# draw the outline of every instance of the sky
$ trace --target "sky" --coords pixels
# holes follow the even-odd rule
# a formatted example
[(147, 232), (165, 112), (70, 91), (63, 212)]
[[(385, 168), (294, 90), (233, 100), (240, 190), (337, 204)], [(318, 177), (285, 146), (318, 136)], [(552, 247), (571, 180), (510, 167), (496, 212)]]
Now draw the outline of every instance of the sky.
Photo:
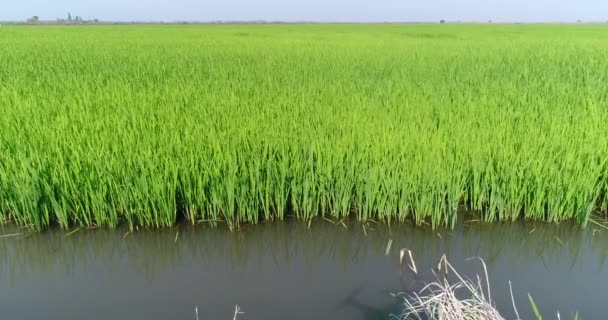
[(527, 22), (560, 21), (571, 22), (579, 20), (586, 21), (608, 21), (608, 0), (0, 0), (0, 21), (18, 21), (36, 15), (43, 20), (53, 20), (66, 17), (68, 12), (86, 19), (98, 19), (106, 21), (187, 21), (245, 20), (341, 22), (424, 21), (436, 21), (443, 19), (450, 21), (480, 21)]

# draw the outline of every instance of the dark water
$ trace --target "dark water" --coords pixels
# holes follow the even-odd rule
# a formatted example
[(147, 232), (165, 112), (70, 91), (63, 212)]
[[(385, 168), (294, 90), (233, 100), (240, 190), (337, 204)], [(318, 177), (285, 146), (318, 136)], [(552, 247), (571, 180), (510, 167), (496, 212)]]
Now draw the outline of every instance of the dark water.
[[(125, 235), (125, 231), (80, 231), (68, 236), (59, 232), (0, 238), (0, 319), (140, 319), (153, 320), (195, 319), (194, 308), (198, 306), (200, 319), (231, 319), (236, 304), (245, 312), (239, 319), (258, 320), (309, 319), (380, 319), (399, 310), (398, 302), (389, 292), (410, 292), (433, 278), (429, 271), (445, 253), (461, 273), (473, 276), (481, 271), (479, 262), (464, 260), (476, 256), (484, 258), (488, 266), (493, 296), (506, 316), (512, 318), (508, 281), (512, 281), (516, 300), (522, 319), (532, 318), (527, 296), (531, 293), (547, 319), (555, 319), (557, 309), (564, 316), (578, 310), (584, 319), (605, 319), (608, 272), (606, 261), (608, 253), (608, 231), (595, 231), (593, 225), (584, 230), (572, 225), (522, 224), (463, 224), (452, 232), (433, 232), (405, 225), (388, 227), (370, 224), (365, 232), (360, 224), (350, 224), (349, 229), (326, 222), (317, 222), (309, 229), (302, 223), (285, 223), (250, 227), (240, 232), (230, 233), (222, 228), (190, 227), (161, 231), (141, 231)], [(399, 266), (398, 256), (400, 248), (413, 249), (418, 270), (428, 270), (417, 278)], [(0, 234), (20, 232), (14, 228), (4, 226)], [(389, 255), (384, 255), (389, 239), (393, 241)]]

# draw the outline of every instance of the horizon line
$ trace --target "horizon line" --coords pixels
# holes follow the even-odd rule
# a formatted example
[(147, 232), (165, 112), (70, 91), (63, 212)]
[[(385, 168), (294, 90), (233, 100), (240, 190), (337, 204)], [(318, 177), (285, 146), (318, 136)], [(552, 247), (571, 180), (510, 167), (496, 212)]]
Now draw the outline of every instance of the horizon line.
[(412, 21), (408, 20), (363, 21), (342, 21), (320, 20), (216, 20), (103, 20), (94, 18), (90, 20), (71, 21), (59, 18), (54, 20), (41, 20), (34, 22), (23, 20), (0, 20), (0, 24), (31, 25), (81, 25), (124, 24), (199, 24), (203, 25), (206, 24), (608, 24), (608, 20), (541, 20), (537, 21), (499, 20), (446, 20), (448, 19)]

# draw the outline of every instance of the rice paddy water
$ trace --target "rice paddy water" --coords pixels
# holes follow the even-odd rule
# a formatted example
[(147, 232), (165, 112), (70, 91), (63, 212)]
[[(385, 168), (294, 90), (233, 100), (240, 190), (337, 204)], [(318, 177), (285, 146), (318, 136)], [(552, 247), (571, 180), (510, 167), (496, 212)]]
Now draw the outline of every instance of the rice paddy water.
[(526, 219), (554, 222), (572, 219), (584, 226), (592, 213), (605, 213), (608, 202), (608, 44), (605, 40), (607, 25), (258, 25), (236, 26), (183, 26), (1, 27), (0, 43), (0, 217), (40, 231), (52, 225), (63, 227), (170, 227), (179, 221), (225, 223), (232, 229), (246, 223), (284, 219), (288, 214), (307, 222), (316, 217), (397, 222), (408, 220), (453, 228), (463, 208), (485, 221)]
[[(605, 314), (606, 264), (608, 255), (606, 231), (593, 231), (592, 227), (584, 229), (571, 223), (554, 224), (536, 223), (457, 224), (453, 230), (438, 230), (434, 232), (407, 224), (391, 226), (370, 223), (365, 231), (357, 222), (347, 223), (348, 229), (322, 220), (308, 225), (295, 222), (264, 224), (236, 232), (204, 226), (130, 232), (126, 229), (80, 231), (67, 236), (68, 232), (55, 230), (0, 239), (0, 313), (2, 319), (21, 319), (104, 320), (108, 319), (187, 320), (195, 319), (195, 306), (200, 319), (232, 319), (236, 304), (244, 312), (238, 320), (343, 320), (389, 320), (388, 314), (401, 314), (402, 298), (392, 297), (391, 293), (413, 294), (435, 278), (431, 271), (445, 254), (461, 275), (471, 278), (484, 272), (478, 260), (466, 261), (472, 257), (483, 257), (487, 265), (491, 286), (491, 298), (505, 319), (515, 319), (509, 288), (510, 282), (521, 319), (536, 320), (527, 295), (533, 297), (544, 319), (556, 320), (556, 311), (565, 320), (575, 320), (570, 315), (578, 311), (582, 319), (603, 319)], [(400, 266), (399, 257), (401, 247), (412, 250), (418, 274), (413, 274), (405, 263)], [(24, 233), (23, 229), (5, 227), (0, 234)], [(386, 253), (387, 244), (391, 239), (393, 247)]]

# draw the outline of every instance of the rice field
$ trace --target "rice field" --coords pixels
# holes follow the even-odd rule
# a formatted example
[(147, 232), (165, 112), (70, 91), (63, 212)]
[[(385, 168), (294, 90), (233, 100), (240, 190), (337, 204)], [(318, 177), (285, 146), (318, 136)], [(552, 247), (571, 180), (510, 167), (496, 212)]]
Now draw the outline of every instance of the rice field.
[(605, 213), (608, 200), (608, 44), (605, 40), (608, 25), (228, 25), (166, 26), (8, 27), (0, 29), (0, 214), (3, 222), (12, 221), (39, 231), (54, 225), (62, 227), (170, 227), (179, 221), (221, 223), (229, 227), (293, 217), (306, 222), (314, 218), (372, 220), (393, 223), (409, 220), (434, 226), (453, 226), (464, 209), (486, 221), (525, 219), (554, 222), (572, 219), (585, 226), (591, 214)]

